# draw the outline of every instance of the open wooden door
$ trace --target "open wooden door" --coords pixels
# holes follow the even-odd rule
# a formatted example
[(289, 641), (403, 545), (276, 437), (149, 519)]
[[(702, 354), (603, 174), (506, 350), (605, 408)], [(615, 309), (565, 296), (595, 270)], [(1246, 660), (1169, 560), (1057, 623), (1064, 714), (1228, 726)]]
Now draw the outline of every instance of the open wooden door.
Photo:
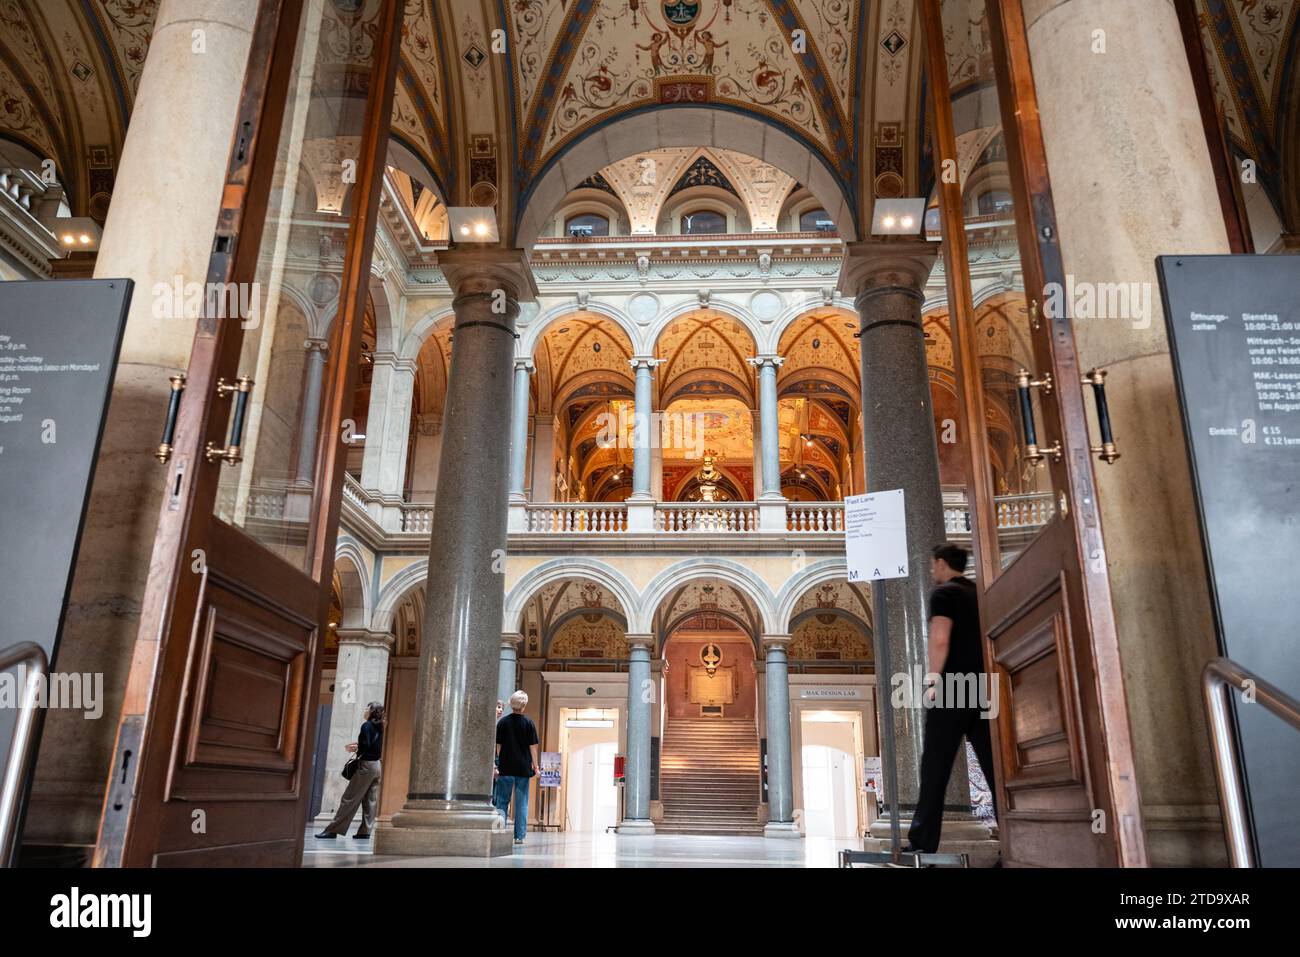
[(261, 0), (208, 273), (209, 293), (198, 325), (167, 467), (158, 473), (166, 488), (95, 856), (96, 866), (296, 865), (300, 862), (306, 805), (311, 795), (312, 728), (343, 478), (342, 418), (350, 407), (391, 111), (403, 6), (399, 0)]
[[(996, 752), (999, 823), (1005, 864), (1037, 866), (1145, 866), (1145, 844), (1091, 455), (1115, 461), (1109, 440), (1093, 448), (1068, 309), (1060, 309), (1065, 283), (1020, 0), (922, 0), (934, 123), (934, 149), (953, 339), (968, 443), (975, 559), (987, 664), (997, 692)], [(1109, 431), (1102, 386), (1099, 418)]]

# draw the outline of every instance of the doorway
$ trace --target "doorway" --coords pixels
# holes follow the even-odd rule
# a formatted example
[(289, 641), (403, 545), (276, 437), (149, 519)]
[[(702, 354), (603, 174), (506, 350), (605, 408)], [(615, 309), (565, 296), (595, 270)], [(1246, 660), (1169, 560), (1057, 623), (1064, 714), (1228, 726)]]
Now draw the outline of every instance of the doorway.
[(618, 822), (618, 789), (614, 779), (615, 757), (618, 750), (619, 732), (616, 710), (563, 708), (560, 712), (561, 728), (563, 830), (600, 834)]
[(855, 712), (820, 711), (803, 713), (801, 717), (801, 752), (804, 822), (806, 836), (813, 837), (850, 838), (861, 835), (861, 748), (860, 716)]

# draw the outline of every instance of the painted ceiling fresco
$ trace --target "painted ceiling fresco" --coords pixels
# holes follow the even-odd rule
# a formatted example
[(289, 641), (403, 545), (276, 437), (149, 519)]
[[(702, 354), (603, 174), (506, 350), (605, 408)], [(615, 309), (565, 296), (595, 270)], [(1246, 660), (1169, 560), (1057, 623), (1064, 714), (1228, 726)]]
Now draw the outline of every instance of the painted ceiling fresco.
[[(728, 103), (767, 114), (802, 134), (842, 171), (853, 165), (854, 147), (851, 121), (858, 35), (864, 0), (694, 0), (517, 0), (508, 5), (511, 24), (519, 154), (523, 174), (534, 174), (570, 140), (608, 117), (642, 106), (677, 103)], [(807, 38), (799, 54), (789, 39), (796, 28)]]
[(1196, 0), (1213, 88), (1233, 147), (1244, 158), (1255, 159), (1259, 168), (1259, 179), (1281, 209), (1280, 197), (1286, 114), (1300, 109), (1300, 37), (1296, 36), (1300, 18), (1300, 0)]

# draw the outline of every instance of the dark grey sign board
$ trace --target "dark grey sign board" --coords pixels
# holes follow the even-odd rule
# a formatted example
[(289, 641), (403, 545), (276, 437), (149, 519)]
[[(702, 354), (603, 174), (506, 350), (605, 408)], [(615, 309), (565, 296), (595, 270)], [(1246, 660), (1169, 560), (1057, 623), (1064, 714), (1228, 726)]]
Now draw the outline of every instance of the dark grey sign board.
[[(0, 650), (28, 640), (44, 647), (53, 671), (57, 666), (57, 646), (133, 285), (130, 279), (0, 282)], [(17, 713), (13, 705), (0, 708), (0, 762), (6, 761)], [(15, 692), (15, 671), (0, 676)], [(141, 436), (141, 442), (149, 446), (157, 438)], [(116, 715), (101, 715), (99, 720), (114, 720)], [(68, 704), (48, 699), (47, 705)]]
[[(1293, 696), (1300, 698), (1300, 261), (1294, 256), (1222, 256), (1159, 257), (1157, 263), (1190, 458), (1222, 654)], [(1300, 833), (1296, 810), (1300, 795), (1300, 734), (1257, 705), (1241, 704), (1235, 710), (1260, 865), (1300, 867)]]

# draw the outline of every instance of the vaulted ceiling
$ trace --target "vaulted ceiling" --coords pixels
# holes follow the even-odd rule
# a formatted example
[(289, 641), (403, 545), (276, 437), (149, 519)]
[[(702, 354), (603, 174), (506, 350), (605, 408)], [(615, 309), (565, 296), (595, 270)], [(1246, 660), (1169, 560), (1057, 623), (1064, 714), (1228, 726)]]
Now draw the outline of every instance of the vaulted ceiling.
[[(858, 216), (864, 198), (878, 192), (901, 194), (914, 182), (921, 134), (917, 120), (920, 85), (913, 0), (404, 0), (403, 44), (393, 120), (395, 146), (424, 168), (438, 192), (452, 204), (495, 204), (508, 235), (542, 174), (577, 143), (619, 119), (679, 106), (704, 107), (760, 120), (813, 152)], [(39, 4), (0, 2), (0, 80), (7, 94), (0, 103), (0, 129), (58, 163), (79, 211), (88, 210), (90, 149), (107, 165), (100, 181), (110, 184), (160, 0), (48, 0)], [(584, 176), (648, 148), (713, 144), (657, 142), (653, 131), (626, 137)]]

